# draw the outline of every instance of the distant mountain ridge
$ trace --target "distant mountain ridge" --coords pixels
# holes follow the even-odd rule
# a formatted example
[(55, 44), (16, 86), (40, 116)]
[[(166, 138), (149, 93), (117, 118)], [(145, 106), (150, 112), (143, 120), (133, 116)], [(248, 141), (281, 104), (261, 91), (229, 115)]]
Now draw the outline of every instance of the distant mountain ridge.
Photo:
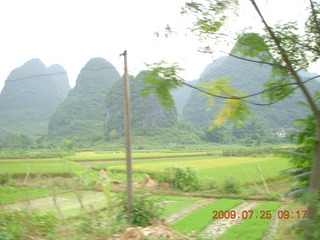
[(64, 101), (60, 105), (49, 121), (48, 130), (48, 135), (50, 139), (58, 140), (65, 139), (75, 139), (92, 140), (98, 136), (102, 137), (104, 135), (105, 113), (105, 99), (109, 90), (114, 82), (120, 79), (120, 75), (113, 65), (103, 58), (94, 58), (89, 60), (80, 72), (77, 78), (76, 85), (70, 92)]
[[(71, 91), (66, 70), (58, 64), (47, 67), (38, 59), (32, 59), (11, 72), (0, 95), (0, 132), (11, 132), (32, 135), (47, 135), (48, 139), (57, 142), (66, 139), (81, 142), (92, 142), (100, 140), (109, 140), (123, 136), (124, 129), (123, 112), (123, 84), (121, 76), (112, 64), (103, 58), (94, 58), (89, 60), (81, 70), (77, 78), (76, 85)], [(140, 93), (144, 86), (143, 82), (144, 70), (135, 77), (131, 77), (131, 116), (133, 132), (136, 136), (146, 134), (156, 137), (156, 132), (175, 132), (178, 124), (188, 122), (196, 129), (207, 129), (221, 106), (221, 101), (217, 99), (217, 104), (208, 111), (207, 106), (208, 98), (192, 88), (185, 86), (172, 91), (176, 105), (175, 109), (168, 109), (162, 106), (157, 98), (152, 94), (147, 97), (141, 97)], [(205, 68), (199, 79), (189, 82), (191, 84), (206, 82), (229, 75), (234, 87), (248, 94), (254, 93), (261, 90), (263, 85), (269, 78), (271, 68), (267, 66), (245, 61), (233, 57), (225, 56), (212, 62)], [(268, 107), (261, 107), (249, 105), (252, 110), (257, 122), (263, 127), (275, 129), (292, 128), (293, 120), (304, 116), (309, 112), (296, 104), (300, 101), (304, 101), (303, 95), (298, 91), (284, 101)], [(316, 80), (306, 84), (311, 89), (320, 90), (320, 83)], [(318, 74), (301, 71), (300, 75), (307, 79)], [(266, 99), (254, 98), (255, 102), (267, 102)]]
[(64, 68), (57, 64), (47, 68), (40, 59), (35, 58), (28, 61), (20, 67), (12, 71), (8, 77), (2, 90), (0, 96), (0, 130), (9, 132), (13, 132), (31, 135), (46, 134), (49, 119), (59, 105), (64, 99), (70, 90), (70, 87), (67, 74)]
[[(233, 87), (249, 94), (255, 93), (261, 91), (264, 83), (268, 80), (271, 73), (271, 67), (269, 66), (246, 61), (230, 56), (226, 56), (215, 61), (207, 66), (198, 81), (198, 83), (203, 83), (226, 76), (229, 76)], [(297, 104), (300, 101), (304, 101), (303, 95), (297, 90), (293, 95), (284, 100), (272, 105), (266, 107), (260, 106), (249, 105), (255, 117), (267, 127), (280, 129), (284, 128), (293, 127), (293, 120), (299, 118), (304, 117), (308, 110)], [(221, 107), (222, 102), (220, 99), (216, 99), (216, 103), (209, 111), (207, 108), (208, 97), (204, 95), (200, 95), (196, 90), (192, 90), (186, 104), (183, 109), (183, 115), (184, 119), (191, 123), (195, 128), (205, 128), (212, 124), (212, 121)], [(320, 89), (320, 84), (316, 81), (310, 81), (307, 85), (310, 89), (315, 90)], [(255, 98), (255, 101), (259, 103), (266, 103), (268, 99)], [(303, 71), (303, 77), (307, 78), (314, 75)]]
[[(144, 128), (154, 129), (161, 128), (169, 128), (175, 126), (177, 122), (177, 112), (175, 108), (171, 109), (162, 106), (159, 100), (152, 94), (146, 97), (141, 97), (141, 92), (144, 87), (143, 79), (145, 72), (141, 72), (134, 78), (130, 78), (131, 110), (131, 124), (133, 129)], [(123, 80), (115, 82), (108, 94), (106, 100), (106, 135), (109, 137), (116, 132), (118, 134), (123, 135), (124, 131), (124, 99)], [(135, 133), (139, 135), (136, 131)]]

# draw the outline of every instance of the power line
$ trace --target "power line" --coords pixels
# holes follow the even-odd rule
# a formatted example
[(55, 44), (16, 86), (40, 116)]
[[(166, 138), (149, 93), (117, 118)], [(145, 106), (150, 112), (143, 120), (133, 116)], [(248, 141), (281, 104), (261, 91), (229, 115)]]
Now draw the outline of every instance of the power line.
[(12, 80), (6, 80), (5, 83), (8, 83), (15, 82), (27, 79), (38, 77), (42, 77), (51, 76), (63, 74), (67, 74), (67, 72), (65, 71), (63, 72), (51, 73), (41, 74), (28, 76), (14, 79)]
[[(67, 71), (63, 71), (63, 72), (50, 73), (40, 74), (32, 75), (24, 77), (18, 78), (11, 80), (6, 80), (5, 83), (8, 83), (20, 81), (27, 79), (39, 77), (55, 76), (58, 75), (67, 74)], [(80, 72), (88, 70), (89, 71), (93, 71), (107, 69), (117, 69), (114, 67), (101, 67), (97, 68), (82, 68)]]

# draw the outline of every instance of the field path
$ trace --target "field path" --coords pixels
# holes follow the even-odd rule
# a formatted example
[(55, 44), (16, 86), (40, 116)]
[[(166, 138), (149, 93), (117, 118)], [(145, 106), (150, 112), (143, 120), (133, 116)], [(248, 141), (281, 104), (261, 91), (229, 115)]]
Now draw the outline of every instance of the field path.
[[(201, 236), (209, 237), (213, 239), (216, 239), (222, 234), (230, 227), (235, 224), (240, 224), (243, 220), (242, 218), (238, 218), (234, 219), (228, 218), (230, 219), (218, 219), (214, 221), (209, 225), (201, 232)], [(259, 203), (260, 202), (252, 201), (245, 201), (245, 202), (229, 210), (234, 210), (237, 212), (237, 216), (241, 216), (242, 212), (245, 211), (251, 210), (256, 207)]]
[[(140, 158), (132, 159), (133, 162), (156, 161), (163, 160), (180, 159), (185, 159), (202, 158), (210, 158), (214, 157), (209, 155), (206, 155), (202, 156), (190, 156), (172, 157), (154, 158), (148, 158), (142, 159), (144, 158), (138, 159)], [(122, 160), (106, 160), (88, 161), (74, 161), (83, 165), (90, 165), (100, 163), (124, 163), (127, 161), (124, 159), (120, 159)], [(74, 160), (71, 160), (69, 161), (73, 161)]]
[(197, 209), (205, 206), (217, 200), (218, 199), (205, 199), (203, 200), (202, 200), (194, 202), (194, 204), (190, 206), (185, 208), (178, 212), (172, 215), (165, 219), (166, 224), (170, 225), (171, 224), (184, 217), (188, 215), (192, 212)]
[[(269, 226), (268, 230), (267, 231), (265, 234), (265, 236), (261, 239), (264, 240), (270, 240), (274, 239), (274, 237), (276, 234), (280, 223), (280, 219), (275, 215), (274, 214), (272, 221)], [(283, 205), (277, 210), (279, 211), (283, 211), (285, 209), (285, 205)]]

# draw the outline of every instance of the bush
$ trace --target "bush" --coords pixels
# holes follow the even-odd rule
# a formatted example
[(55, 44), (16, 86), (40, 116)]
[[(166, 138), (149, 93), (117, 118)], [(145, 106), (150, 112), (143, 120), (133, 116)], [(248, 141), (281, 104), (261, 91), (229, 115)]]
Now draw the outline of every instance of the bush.
[(127, 207), (127, 200), (126, 195), (121, 195), (118, 200), (119, 201), (115, 201), (115, 204), (118, 205), (120, 204), (120, 209), (118, 206), (114, 206), (114, 208), (117, 208), (121, 210), (114, 213), (117, 214), (117, 219), (122, 220), (126, 218), (128, 224), (144, 227), (148, 225), (149, 225), (149, 220), (152, 219), (159, 219), (162, 214), (161, 215), (162, 208), (152, 199), (150, 195), (142, 194), (135, 194), (133, 207), (130, 211)]
[(201, 189), (204, 190), (209, 190), (217, 188), (217, 183), (215, 179), (211, 177), (204, 177), (204, 180), (203, 178)]
[(241, 185), (239, 181), (232, 176), (227, 176), (224, 181), (222, 185), (222, 190), (224, 193), (235, 194), (239, 194), (241, 191)]
[(4, 174), (0, 174), (0, 185), (3, 185), (8, 183), (13, 180), (12, 179), (12, 178), (10, 174), (8, 173), (2, 173)]
[(55, 238), (56, 230), (58, 226), (58, 220), (54, 214), (50, 213), (44, 213), (21, 211), (15, 211), (9, 212), (1, 211), (0, 218), (0, 239), (14, 240), (17, 239), (48, 239), (45, 237), (49, 237)]
[(184, 191), (195, 191), (200, 189), (201, 185), (196, 171), (195, 171), (189, 167), (171, 166), (172, 167), (167, 167), (162, 171), (156, 174), (152, 174), (155, 179), (160, 182), (166, 182), (170, 184), (176, 189)]

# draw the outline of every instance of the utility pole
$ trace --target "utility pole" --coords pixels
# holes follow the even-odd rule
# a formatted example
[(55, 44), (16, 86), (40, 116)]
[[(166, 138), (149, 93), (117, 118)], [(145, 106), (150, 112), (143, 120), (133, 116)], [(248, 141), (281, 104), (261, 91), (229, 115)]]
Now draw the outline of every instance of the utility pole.
[(125, 131), (126, 153), (126, 163), (127, 185), (127, 206), (128, 210), (131, 210), (133, 206), (133, 192), (132, 173), (132, 169), (131, 148), (131, 120), (130, 99), (130, 89), (129, 78), (127, 62), (127, 50), (125, 50), (123, 54), (119, 55), (124, 57), (124, 104), (125, 126)]

